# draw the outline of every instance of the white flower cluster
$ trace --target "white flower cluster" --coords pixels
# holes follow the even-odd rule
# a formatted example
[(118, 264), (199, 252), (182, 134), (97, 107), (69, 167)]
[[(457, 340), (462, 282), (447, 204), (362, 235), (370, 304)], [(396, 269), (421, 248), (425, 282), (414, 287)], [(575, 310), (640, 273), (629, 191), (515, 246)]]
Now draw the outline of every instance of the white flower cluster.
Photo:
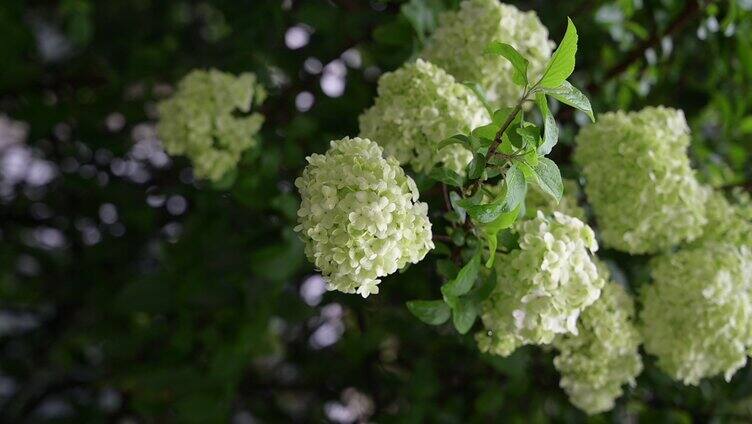
[(314, 154), (306, 159), (309, 163), (295, 183), (300, 192), (302, 201), (298, 214), (300, 223), (295, 229), (304, 241), (307, 256), (321, 271), (330, 289), (350, 293), (356, 292), (364, 297), (378, 293), (380, 278), (392, 273), (409, 263), (417, 263), (433, 248), (431, 225), (427, 216), (427, 203), (418, 202), (418, 191), (412, 179), (407, 176), (394, 158), (384, 159), (382, 149), (372, 140), (357, 138), (345, 138), (331, 142), (331, 147), (324, 155)]
[[(598, 300), (583, 312), (577, 325), (579, 334), (558, 336), (552, 344), (560, 351), (554, 360), (554, 365), (561, 374), (560, 386), (566, 391), (572, 403), (590, 415), (613, 409), (615, 399), (622, 395), (622, 385), (627, 384), (634, 385), (636, 376), (642, 371), (642, 361), (638, 350), (641, 339), (634, 322), (635, 310), (633, 298), (617, 283), (611, 281), (606, 283)], [(600, 266), (601, 275), (606, 275)]]
[(689, 129), (682, 111), (662, 107), (648, 107), (638, 112), (612, 112), (600, 115), (597, 123), (582, 129), (578, 135), (575, 160), (579, 165), (586, 180), (585, 191), (592, 207), (605, 245), (634, 254), (655, 253), (697, 238), (706, 222), (704, 205), (709, 191), (698, 183), (686, 152), (689, 142)]
[(497, 0), (467, 0), (460, 3), (460, 10), (447, 12), (440, 16), (438, 27), (427, 43), (421, 57), (444, 69), (460, 81), (476, 81), (485, 89), (489, 100), (501, 106), (513, 106), (519, 99), (523, 90), (512, 81), (512, 64), (502, 57), (483, 53), (488, 44), (496, 41), (510, 44), (529, 60), (528, 77), (534, 82), (542, 73), (551, 55), (553, 43), (548, 40), (548, 31), (534, 12), (522, 12), (513, 6), (501, 3)]
[(568, 179), (563, 180), (564, 188), (564, 192), (562, 197), (558, 203), (549, 195), (543, 192), (536, 186), (529, 186), (525, 199), (525, 218), (533, 218), (537, 216), (538, 209), (546, 214), (556, 211), (580, 220), (586, 223), (587, 219), (585, 210), (579, 204), (579, 199), (581, 196), (581, 191), (576, 181)]
[(158, 132), (166, 151), (173, 155), (186, 155), (191, 159), (197, 177), (217, 181), (234, 168), (245, 150), (258, 144), (255, 136), (264, 121), (263, 116), (258, 113), (248, 114), (252, 105), (261, 103), (265, 96), (265, 91), (257, 82), (254, 74), (246, 73), (236, 76), (216, 70), (196, 70), (185, 76), (180, 82), (176, 93), (169, 99), (159, 104), (160, 119)]
[(738, 246), (722, 243), (690, 248), (655, 259), (652, 265), (653, 283), (642, 292), (643, 309), (640, 314), (645, 342), (645, 351), (658, 357), (657, 365), (674, 378), (686, 384), (697, 385), (701, 379), (723, 373), (727, 381), (744, 364), (752, 346), (752, 252), (748, 246)]
[(498, 283), (494, 291), (483, 304), (481, 316), (486, 331), (477, 334), (476, 339), (481, 350), (504, 356), (511, 354), (517, 347), (527, 344), (549, 344), (557, 334), (571, 333), (577, 334), (577, 321), (581, 311), (598, 299), (605, 281), (599, 274), (590, 254), (598, 248), (592, 229), (578, 219), (555, 212), (551, 218), (539, 211), (535, 219), (521, 221), (516, 224), (520, 248), (497, 258), (496, 264)]
[(437, 146), (442, 140), (459, 133), (467, 134), (474, 128), (490, 122), (490, 117), (480, 101), (467, 87), (455, 81), (453, 77), (440, 68), (419, 58), (415, 63), (407, 64), (395, 71), (384, 74), (379, 80), (377, 97), (374, 105), (360, 116), (360, 136), (378, 142), (390, 156), (397, 158), (401, 164), (410, 164), (416, 172), (426, 172), (439, 163), (460, 174), (464, 174), (465, 167), (472, 159), (472, 153), (460, 145), (454, 144), (438, 150)]

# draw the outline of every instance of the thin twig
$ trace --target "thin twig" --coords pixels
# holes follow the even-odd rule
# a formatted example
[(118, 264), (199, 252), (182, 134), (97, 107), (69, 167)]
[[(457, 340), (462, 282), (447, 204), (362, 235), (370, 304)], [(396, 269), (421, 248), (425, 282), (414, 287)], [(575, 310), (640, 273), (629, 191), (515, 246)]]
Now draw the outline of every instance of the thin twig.
[(437, 241), (451, 243), (452, 241), (451, 237), (447, 235), (435, 234), (434, 234), (432, 238), (433, 238), (433, 241)]
[(740, 189), (746, 191), (752, 192), (752, 181), (740, 181), (742, 182), (733, 183), (724, 185), (719, 187), (722, 190), (727, 190)]
[(442, 183), (441, 186), (442, 186), (443, 200), (444, 198), (445, 207), (447, 211), (448, 212), (452, 210), (451, 202), (449, 197), (447, 188), (446, 184)]
[(492, 157), (495, 154), (498, 147), (502, 141), (502, 137), (504, 133), (511, 124), (517, 115), (520, 111), (524, 102), (527, 98), (528, 93), (525, 94), (512, 111), (506, 119), (496, 134), (492, 144), (491, 145), (488, 150), (486, 156), (488, 158)]

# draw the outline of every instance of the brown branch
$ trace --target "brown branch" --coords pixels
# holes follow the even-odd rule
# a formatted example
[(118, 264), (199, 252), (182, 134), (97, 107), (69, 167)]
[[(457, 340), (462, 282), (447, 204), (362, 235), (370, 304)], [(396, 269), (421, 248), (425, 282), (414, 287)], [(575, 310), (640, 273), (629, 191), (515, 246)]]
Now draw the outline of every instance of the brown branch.
[(441, 242), (452, 243), (452, 241), (451, 237), (447, 235), (435, 234), (432, 236), (433, 240), (433, 241), (437, 241)]
[(445, 207), (447, 211), (448, 212), (452, 210), (452, 207), (447, 188), (446, 184), (442, 183), (441, 186), (444, 201)]
[(599, 84), (592, 82), (587, 86), (589, 93), (594, 94), (599, 91), (604, 83), (620, 75), (631, 66), (644, 58), (645, 53), (648, 49), (657, 47), (663, 38), (671, 36), (679, 33), (691, 22), (697, 17), (704, 8), (700, 6), (700, 0), (688, 0), (680, 13), (673, 20), (662, 34), (654, 33), (648, 38), (638, 45), (627, 54), (622, 61), (618, 63), (607, 71)]
[(486, 155), (487, 158), (491, 158), (495, 154), (498, 147), (502, 141), (502, 137), (504, 133), (510, 125), (520, 111), (523, 103), (527, 100), (527, 91), (521, 100), (520, 100), (497, 132), (492, 144), (489, 148)]
[(740, 182), (727, 184), (719, 187), (719, 189), (723, 190), (727, 190), (740, 189), (745, 191), (752, 192), (752, 181), (742, 181)]

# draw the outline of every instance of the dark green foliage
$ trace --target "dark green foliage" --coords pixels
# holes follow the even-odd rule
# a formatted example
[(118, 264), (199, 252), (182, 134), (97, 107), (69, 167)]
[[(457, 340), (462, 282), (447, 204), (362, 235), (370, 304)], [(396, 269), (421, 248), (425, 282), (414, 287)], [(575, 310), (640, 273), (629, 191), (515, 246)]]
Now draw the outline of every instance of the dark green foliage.
[[(507, 180), (509, 187), (485, 209), (442, 191), (440, 182), (460, 187), (467, 182), (445, 170), (434, 169), (433, 180), (416, 178), (434, 222), (454, 222), (459, 229), (473, 218), (484, 224), (485, 241), (467, 240), (460, 230), (444, 236), (427, 260), (384, 279), (380, 294), (369, 297), (323, 292), (293, 230), (299, 200), (293, 184), (309, 154), (326, 150), (329, 140), (357, 134), (357, 116), (374, 101), (377, 73), (392, 70), (413, 56), (436, 25), (439, 11), (458, 7), (455, 0), (371, 1), (240, 1), (66, 0), (61, 2), (5, 0), (0, 5), (0, 114), (29, 124), (28, 146), (57, 169), (57, 176), (43, 188), (17, 184), (12, 195), (0, 198), (0, 422), (226, 422), (251, 417), (261, 422), (326, 422), (338, 403), (347, 406), (365, 394), (361, 419), (376, 422), (484, 423), (489, 422), (581, 422), (586, 419), (560, 390), (550, 351), (524, 347), (505, 359), (479, 354), (473, 339), (479, 303), (494, 288), (495, 276), (482, 266), (487, 256), (462, 257), (458, 250), (506, 249), (517, 242), (504, 232), (519, 213), (518, 201), (534, 173), (550, 195), (560, 195), (558, 163), (564, 176), (571, 175), (572, 137), (594, 112), (661, 104), (684, 109), (693, 128), (693, 150), (703, 180), (716, 186), (752, 187), (752, 21), (746, 1), (511, 1), (524, 10), (536, 9), (556, 41), (564, 37), (566, 15), (576, 23), (580, 41), (573, 74), (568, 59), (553, 65), (536, 100), (543, 116), (529, 115), (542, 130), (529, 131), (518, 118), (499, 151), (527, 140), (536, 142), (533, 156), (522, 157), (506, 173), (484, 176)], [(159, 166), (132, 150), (136, 141), (148, 139), (155, 106), (190, 69), (212, 67), (231, 72), (254, 71), (270, 93), (260, 112), (266, 115), (261, 150), (246, 153), (234, 178), (214, 186), (192, 180), (185, 157), (172, 158), (169, 166)], [(746, 365), (728, 384), (718, 377), (691, 388), (669, 380), (646, 356), (646, 369), (612, 412), (589, 419), (593, 422), (749, 422), (752, 418), (752, 367)], [(487, 128), (446, 142), (468, 143), (484, 165), (490, 141), (511, 111), (506, 110)], [(341, 59), (347, 82), (342, 96), (330, 97), (322, 91), (319, 66)], [(628, 265), (621, 274), (635, 292), (648, 280), (645, 261), (606, 250), (602, 255)], [(294, 51), (284, 44), (287, 30), (299, 24), (310, 42)], [(522, 84), (525, 64), (503, 46), (497, 53), (513, 58)], [(315, 97), (309, 111), (298, 110), (305, 93)], [(415, 299), (443, 299), (434, 304), (406, 303)], [(482, 177), (483, 167), (475, 165), (469, 179)], [(323, 72), (341, 72), (340, 61)], [(348, 52), (351, 48), (360, 52), (360, 63)], [(536, 159), (549, 151), (552, 162)], [(583, 91), (560, 83), (567, 79)]]

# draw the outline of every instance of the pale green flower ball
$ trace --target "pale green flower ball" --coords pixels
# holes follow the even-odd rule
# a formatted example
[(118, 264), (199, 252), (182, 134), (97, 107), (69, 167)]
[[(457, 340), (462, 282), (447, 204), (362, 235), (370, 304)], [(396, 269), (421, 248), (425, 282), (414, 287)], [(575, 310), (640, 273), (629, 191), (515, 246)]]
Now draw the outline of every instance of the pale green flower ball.
[(598, 223), (599, 232), (606, 246), (634, 254), (655, 253), (699, 237), (706, 222), (705, 205), (708, 191), (698, 183), (686, 152), (690, 141), (689, 130), (683, 112), (665, 107), (648, 107), (638, 112), (613, 112), (600, 115), (598, 122), (582, 129), (577, 138), (577, 148), (574, 159), (579, 165), (586, 180), (585, 191)]
[(587, 222), (586, 212), (579, 204), (579, 199), (581, 196), (581, 190), (575, 180), (563, 179), (564, 189), (564, 194), (558, 203), (549, 195), (543, 192), (536, 186), (529, 185), (525, 200), (525, 218), (533, 218), (537, 216), (537, 211), (539, 210), (547, 214), (557, 211), (561, 213), (578, 219), (584, 222)]
[(295, 183), (300, 192), (302, 200), (298, 213), (300, 223), (296, 228), (305, 244), (306, 255), (322, 273), (329, 289), (350, 293), (356, 292), (364, 297), (378, 293), (380, 278), (392, 273), (410, 263), (418, 263), (433, 246), (427, 203), (418, 202), (418, 191), (412, 179), (407, 176), (394, 158), (384, 159), (382, 149), (372, 140), (357, 138), (345, 138), (331, 142), (331, 147), (324, 155), (314, 154), (307, 158), (308, 164)]
[(213, 69), (208, 71), (196, 70), (185, 76), (178, 85), (176, 93), (169, 99), (159, 103), (159, 117), (158, 134), (167, 152), (173, 155), (185, 155), (191, 159), (197, 177), (216, 181), (235, 168), (243, 152), (257, 144), (256, 135), (265, 119), (258, 113), (248, 114), (253, 103), (258, 104), (265, 98), (265, 90), (257, 83), (255, 74), (246, 73), (236, 76)]
[(638, 351), (641, 339), (634, 322), (635, 312), (633, 299), (619, 284), (611, 281), (605, 284), (599, 299), (581, 314), (578, 324), (578, 334), (558, 336), (552, 344), (560, 351), (554, 360), (555, 367), (561, 374), (560, 385), (565, 391), (574, 405), (590, 415), (610, 410), (614, 407), (614, 400), (623, 394), (622, 385), (627, 384), (634, 385), (636, 376), (642, 371), (642, 361)]
[(467, 134), (474, 128), (490, 122), (490, 117), (480, 101), (467, 87), (456, 82), (453, 77), (440, 68), (428, 62), (419, 59), (415, 62), (407, 64), (393, 72), (386, 73), (379, 80), (377, 97), (374, 105), (360, 116), (360, 136), (378, 142), (390, 156), (397, 158), (401, 164), (410, 164), (416, 172), (427, 172), (438, 163), (460, 174), (464, 174), (466, 165), (472, 160), (472, 153), (457, 143), (438, 150), (437, 146), (442, 140), (460, 133)]
[(748, 246), (736, 246), (726, 243), (710, 244), (694, 247), (655, 259), (652, 265), (653, 284), (646, 287), (642, 294), (643, 309), (640, 314), (646, 351), (658, 358), (657, 365), (675, 379), (689, 385), (697, 385), (701, 379), (722, 373), (727, 381), (731, 378), (735, 371), (745, 365), (747, 356), (752, 345), (752, 252)]
[(527, 344), (549, 344), (557, 334), (577, 333), (577, 321), (580, 313), (598, 299), (605, 281), (599, 274), (590, 254), (598, 248), (592, 229), (580, 220), (555, 212), (549, 217), (539, 211), (534, 219), (521, 221), (516, 224), (520, 248), (497, 258), (496, 264), (498, 283), (494, 291), (482, 305), (481, 317), (486, 330), (475, 335), (481, 351), (506, 356), (512, 353), (517, 347)]
[(444, 69), (460, 81), (473, 81), (478, 83), (485, 89), (489, 100), (501, 106), (513, 106), (522, 94), (522, 88), (512, 82), (513, 68), (509, 61), (501, 57), (483, 53), (488, 44), (496, 41), (510, 44), (529, 60), (528, 75), (531, 82), (535, 82), (543, 72), (552, 52), (553, 43), (549, 41), (547, 28), (541, 23), (535, 12), (522, 12), (513, 6), (500, 3), (496, 0), (468, 0), (461, 2), (459, 10), (444, 13), (439, 18), (439, 25), (428, 41), (421, 57)]
[(709, 197), (706, 206), (707, 223), (703, 229), (701, 237), (696, 240), (692, 245), (701, 245), (710, 242), (726, 242), (740, 246), (744, 245), (752, 246), (752, 207), (750, 207), (745, 193), (737, 193), (732, 204), (721, 191), (714, 191)]

